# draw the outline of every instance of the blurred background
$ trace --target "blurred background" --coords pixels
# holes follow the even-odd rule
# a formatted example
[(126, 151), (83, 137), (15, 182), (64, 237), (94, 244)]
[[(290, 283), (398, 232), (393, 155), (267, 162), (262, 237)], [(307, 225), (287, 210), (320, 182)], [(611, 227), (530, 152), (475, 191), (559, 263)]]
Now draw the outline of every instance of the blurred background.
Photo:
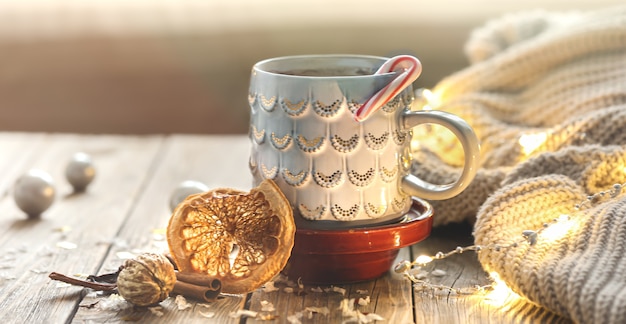
[(173, 133), (246, 133), (248, 129), (248, 80), (251, 66), (259, 60), (286, 55), (331, 53), (362, 54), (389, 56), (401, 53), (416, 55), (423, 63), (423, 72), (416, 87), (431, 87), (444, 77), (468, 65), (462, 47), (471, 30), (506, 13), (538, 9), (565, 11), (595, 9), (623, 3), (623, 0), (529, 0), (525, 1), (449, 0), (426, 1), (412, 0), (336, 0), (294, 1), (290, 0), (120, 1), (109, 0), (67, 1), (3, 0), (0, 4), (0, 131), (23, 131), (136, 134)]

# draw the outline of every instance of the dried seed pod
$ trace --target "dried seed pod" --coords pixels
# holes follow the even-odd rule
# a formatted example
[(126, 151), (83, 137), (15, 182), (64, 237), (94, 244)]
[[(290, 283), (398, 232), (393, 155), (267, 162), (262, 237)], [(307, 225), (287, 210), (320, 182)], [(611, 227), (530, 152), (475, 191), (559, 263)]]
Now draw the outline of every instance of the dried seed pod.
[(151, 253), (144, 253), (134, 258), (126, 260), (117, 278), (117, 286), (119, 294), (128, 301), (138, 306), (147, 306), (159, 303), (168, 297), (176, 282), (176, 274), (173, 266), (167, 258), (161, 254)]

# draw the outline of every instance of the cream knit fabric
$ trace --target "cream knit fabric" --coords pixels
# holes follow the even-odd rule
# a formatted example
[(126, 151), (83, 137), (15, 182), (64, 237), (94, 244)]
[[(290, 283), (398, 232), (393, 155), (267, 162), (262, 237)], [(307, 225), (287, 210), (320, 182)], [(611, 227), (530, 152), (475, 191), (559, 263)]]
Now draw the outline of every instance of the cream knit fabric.
[[(626, 6), (593, 12), (548, 13), (544, 12), (527, 12), (501, 17), (474, 31), (466, 47), (471, 66), (441, 81), (432, 91), (437, 99), (430, 102), (433, 108), (451, 112), (467, 120), (475, 130), (481, 141), (481, 167), (469, 188), (457, 197), (441, 202), (432, 202), (436, 211), (435, 225), (463, 221), (473, 221), (476, 244), (493, 247), (479, 251), (479, 259), (486, 271), (495, 271), (516, 292), (533, 302), (579, 323), (626, 323), (626, 188), (620, 192), (614, 185), (626, 183)], [(420, 143), (413, 153), (417, 160), (412, 171), (423, 178), (436, 183), (451, 182), (458, 174), (463, 152), (456, 142), (436, 131), (416, 131), (413, 138)], [(536, 243), (529, 240), (527, 230), (538, 232)], [(587, 197), (604, 191), (588, 202)], [(560, 217), (562, 221), (554, 224), (553, 220)], [(494, 245), (504, 246), (498, 252)], [(574, 207), (584, 201), (578, 210)]]

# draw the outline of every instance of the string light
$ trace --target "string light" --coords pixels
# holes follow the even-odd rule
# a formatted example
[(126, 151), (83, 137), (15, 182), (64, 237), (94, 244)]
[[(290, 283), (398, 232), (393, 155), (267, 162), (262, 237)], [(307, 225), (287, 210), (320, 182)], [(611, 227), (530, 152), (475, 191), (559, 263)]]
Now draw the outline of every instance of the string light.
[[(421, 271), (427, 265), (438, 260), (445, 259), (457, 254), (472, 251), (479, 253), (486, 249), (497, 252), (504, 249), (517, 247), (521, 244), (535, 245), (540, 241), (548, 244), (565, 237), (581, 224), (567, 214), (561, 214), (537, 230), (524, 230), (516, 241), (506, 244), (471, 245), (463, 247), (459, 246), (448, 252), (438, 252), (432, 256), (420, 255), (413, 262), (401, 261), (395, 266), (394, 271), (402, 274), (413, 283), (415, 289), (422, 291), (427, 290), (435, 291), (442, 290), (459, 294), (471, 294), (482, 293), (485, 301), (493, 305), (502, 305), (521, 297), (511, 290), (495, 271), (489, 274), (491, 281), (490, 285), (458, 288), (433, 284), (426, 280), (426, 271)], [(613, 199), (620, 195), (626, 183), (621, 184), (614, 184), (611, 189), (599, 192), (589, 196), (584, 200), (574, 206), (574, 210), (580, 210), (585, 207), (602, 201), (606, 199)]]
[(530, 134), (525, 134), (521, 135), (518, 142), (522, 148), (522, 152), (523, 152), (525, 156), (529, 156), (538, 148), (543, 144), (544, 144), (548, 137), (548, 134), (544, 132), (540, 133)]
[(432, 257), (424, 255), (421, 255), (417, 257), (414, 262), (417, 264), (421, 264), (424, 265), (430, 263), (433, 259)]
[[(539, 243), (551, 244), (566, 237), (572, 233), (580, 226), (579, 220), (565, 214), (561, 214), (549, 222), (542, 224), (541, 228), (533, 230), (523, 230), (518, 238), (507, 244), (474, 245), (463, 247), (458, 247), (448, 252), (438, 252), (432, 256), (420, 255), (413, 262), (407, 261), (402, 261), (395, 266), (394, 271), (402, 274), (412, 282), (416, 291), (446, 291), (452, 293), (478, 296), (487, 303), (494, 306), (503, 306), (523, 297), (513, 292), (495, 271), (488, 274), (491, 281), (490, 285), (457, 288), (441, 285), (432, 284), (427, 279), (429, 273), (422, 269), (429, 264), (449, 257), (469, 251), (479, 253), (484, 250), (499, 252), (504, 249), (517, 247), (521, 244), (527, 244), (532, 247)], [(536, 153), (539, 148), (546, 144), (546, 141), (554, 135), (551, 131), (522, 134), (518, 140), (521, 152), (526, 158)], [(411, 141), (411, 149), (415, 151), (421, 146), (420, 142), (435, 143), (434, 147), (441, 147), (441, 143), (447, 143), (451, 140), (445, 137), (434, 124), (422, 129), (416, 129), (415, 135), (420, 141)], [(626, 183), (616, 183), (610, 189), (588, 196), (573, 208), (577, 211), (607, 199), (613, 199), (621, 194)], [(415, 91), (417, 99), (414, 104), (424, 110), (430, 110), (438, 108), (441, 104), (441, 96), (427, 89), (419, 89)], [(587, 134), (571, 129), (560, 136), (572, 136), (572, 140), (584, 142)], [(626, 176), (626, 165), (617, 170)]]
[(573, 220), (566, 214), (561, 214), (556, 221), (552, 226), (546, 227), (543, 231), (541, 236), (543, 240), (551, 242), (558, 240), (566, 236), (578, 223)]
[[(413, 133), (413, 140), (411, 142), (411, 152), (419, 151), (423, 147), (437, 147), (449, 150), (457, 147), (458, 140), (455, 134), (444, 126), (436, 124), (425, 124), (412, 129)], [(440, 108), (441, 100), (440, 94), (425, 88), (421, 88), (414, 91), (416, 100), (414, 100), (412, 109), (429, 111)], [(414, 140), (418, 138), (420, 140)]]
[(499, 308), (511, 302), (521, 298), (521, 297), (509, 288), (496, 272), (490, 272), (489, 276), (492, 281), (489, 292), (488, 290), (483, 297), (487, 304), (494, 306)]
[(431, 110), (439, 106), (441, 102), (439, 96), (430, 90), (428, 89), (422, 88), (424, 89), (419, 89), (415, 92), (419, 95), (417, 96), (420, 97), (425, 101), (422, 106), (423, 111), (424, 110)]
[[(458, 145), (458, 140), (454, 133), (441, 125), (431, 124), (427, 124), (413, 129), (414, 134), (411, 143), (411, 149), (413, 152), (418, 151), (423, 147), (428, 148), (437, 148), (443, 151), (447, 151), (460, 148)], [(437, 91), (432, 91), (426, 88), (419, 88), (414, 91), (415, 97), (412, 110), (426, 110), (441, 109), (444, 102), (444, 93)], [(517, 140), (525, 159), (538, 150), (537, 149), (543, 145), (552, 134), (552, 131), (542, 132), (522, 134)], [(492, 144), (504, 143), (506, 140), (490, 138), (488, 142)], [(471, 124), (471, 119), (466, 120)], [(470, 115), (464, 118), (471, 118)], [(582, 133), (583, 138), (586, 134)]]

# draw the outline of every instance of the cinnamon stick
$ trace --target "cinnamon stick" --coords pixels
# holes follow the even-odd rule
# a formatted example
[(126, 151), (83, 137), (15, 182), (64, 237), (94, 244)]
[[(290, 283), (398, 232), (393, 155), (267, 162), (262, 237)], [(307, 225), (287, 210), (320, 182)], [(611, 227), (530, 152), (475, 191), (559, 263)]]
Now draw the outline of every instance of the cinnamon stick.
[(211, 302), (215, 301), (221, 292), (221, 284), (220, 282), (217, 290), (211, 287), (196, 285), (189, 283), (183, 281), (177, 280), (172, 291), (172, 294), (177, 294), (192, 298), (206, 302)]
[(214, 290), (221, 290), (221, 280), (204, 275), (196, 273), (184, 272), (178, 272), (177, 270), (176, 275), (177, 281), (181, 281), (195, 285), (199, 286), (203, 286), (208, 288), (212, 288)]
[(99, 291), (111, 291), (115, 290), (117, 286), (116, 284), (102, 283), (93, 282), (79, 279), (70, 277), (59, 273), (53, 272), (48, 275), (50, 279), (59, 281), (67, 283), (72, 285), (84, 287)]
[(218, 279), (195, 273), (179, 272), (177, 270), (176, 274), (177, 280), (172, 293), (174, 294), (178, 294), (207, 302), (215, 301), (221, 292), (221, 281)]

